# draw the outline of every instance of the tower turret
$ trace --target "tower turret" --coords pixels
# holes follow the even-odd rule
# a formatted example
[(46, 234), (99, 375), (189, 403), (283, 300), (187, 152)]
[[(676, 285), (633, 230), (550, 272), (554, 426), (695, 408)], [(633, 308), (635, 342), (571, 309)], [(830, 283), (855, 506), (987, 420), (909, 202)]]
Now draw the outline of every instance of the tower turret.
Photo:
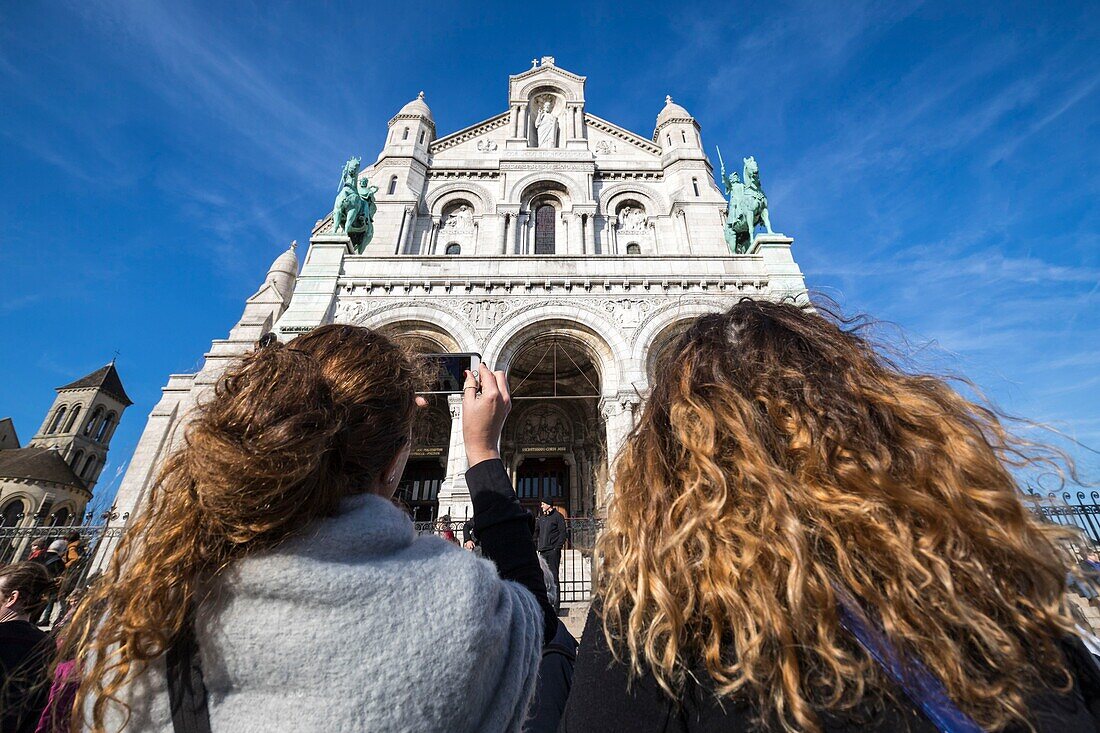
[(274, 285), (282, 297), (284, 304), (289, 304), (297, 280), (299, 261), (296, 253), (297, 241), (293, 240), (288, 248), (274, 260), (267, 274), (266, 281)]
[(699, 125), (686, 109), (673, 101), (670, 95), (666, 95), (665, 106), (657, 116), (653, 138), (653, 142), (659, 144), (665, 153), (686, 148), (694, 152), (702, 152), (702, 146)]
[(386, 144), (379, 159), (391, 156), (407, 156), (412, 157), (426, 164), (427, 160), (428, 147), (435, 138), (435, 123), (430, 109), (425, 100), (424, 92), (420, 91), (416, 98), (404, 105), (401, 109), (388, 123), (388, 132)]

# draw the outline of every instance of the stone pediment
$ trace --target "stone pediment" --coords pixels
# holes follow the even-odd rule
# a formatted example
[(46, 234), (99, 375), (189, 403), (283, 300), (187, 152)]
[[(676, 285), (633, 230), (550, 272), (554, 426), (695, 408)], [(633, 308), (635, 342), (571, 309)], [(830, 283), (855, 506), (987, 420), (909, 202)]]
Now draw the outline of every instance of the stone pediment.
[(522, 103), (527, 101), (531, 90), (543, 85), (555, 87), (561, 90), (569, 101), (584, 103), (584, 87), (586, 78), (556, 66), (553, 56), (544, 56), (540, 62), (536, 61), (531, 69), (509, 77), (509, 96), (513, 103)]
[[(621, 153), (630, 148), (641, 150), (659, 159), (662, 151), (660, 147), (649, 140), (618, 125), (586, 112), (585, 117), (585, 122), (589, 132), (590, 147), (597, 157)], [(609, 145), (602, 145), (605, 141)]]
[(472, 152), (491, 153), (503, 148), (503, 142), (507, 136), (508, 123), (510, 118), (510, 111), (505, 111), (497, 115), (433, 141), (429, 147), (429, 152), (434, 156), (457, 147), (469, 148)]

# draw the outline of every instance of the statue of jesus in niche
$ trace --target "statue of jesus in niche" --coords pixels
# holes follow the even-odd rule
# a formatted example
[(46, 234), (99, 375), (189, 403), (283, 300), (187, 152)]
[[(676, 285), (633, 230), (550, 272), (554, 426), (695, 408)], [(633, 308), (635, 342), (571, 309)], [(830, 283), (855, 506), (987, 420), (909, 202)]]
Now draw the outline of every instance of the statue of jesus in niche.
[(555, 115), (551, 114), (551, 102), (546, 99), (542, 104), (535, 121), (536, 133), (536, 148), (555, 148), (558, 129), (558, 121)]

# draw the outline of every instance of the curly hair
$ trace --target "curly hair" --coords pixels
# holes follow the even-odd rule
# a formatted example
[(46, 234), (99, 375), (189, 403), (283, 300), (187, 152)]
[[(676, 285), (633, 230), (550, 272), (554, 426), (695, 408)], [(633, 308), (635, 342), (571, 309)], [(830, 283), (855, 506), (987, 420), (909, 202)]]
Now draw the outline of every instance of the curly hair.
[(872, 659), (840, 626), (836, 589), (852, 593), (904, 657), (919, 660), (942, 681), (951, 698), (979, 724), (992, 729), (1027, 718), (1027, 695), (1040, 687), (1066, 688), (1071, 683), (1058, 641), (1073, 625), (1062, 609), (1066, 564), (1057, 544), (1059, 530), (1040, 523), (1022, 504), (1014, 471), (1043, 463), (1066, 467), (1058, 452), (1011, 436), (994, 410), (960, 396), (943, 378), (907, 372), (892, 361), (864, 335), (863, 324), (804, 306), (746, 299), (724, 313), (701, 316), (658, 360), (651, 396), (617, 463), (606, 531), (597, 543), (601, 566), (598, 602), (607, 643), (637, 676), (649, 671), (669, 696), (676, 697), (690, 674), (704, 669), (719, 697), (749, 700), (764, 723), (786, 730), (820, 730), (820, 713), (849, 711), (864, 699), (889, 697), (889, 685)]
[(86, 703), (91, 702), (89, 727), (102, 732), (109, 707), (117, 704), (129, 713), (118, 694), (129, 679), (166, 651), (211, 579), (243, 556), (272, 547), (314, 519), (334, 515), (343, 496), (368, 490), (410, 438), (416, 413), (415, 392), (424, 384), (424, 367), (389, 338), (358, 326), (322, 326), (282, 346), (276, 342), (246, 355), (220, 378), (211, 398), (198, 406), (187, 425), (183, 445), (165, 461), (145, 506), (123, 538), (106, 571), (76, 609), (66, 638), (71, 652), (83, 662), (84, 670), (73, 712), (74, 729), (82, 729)]

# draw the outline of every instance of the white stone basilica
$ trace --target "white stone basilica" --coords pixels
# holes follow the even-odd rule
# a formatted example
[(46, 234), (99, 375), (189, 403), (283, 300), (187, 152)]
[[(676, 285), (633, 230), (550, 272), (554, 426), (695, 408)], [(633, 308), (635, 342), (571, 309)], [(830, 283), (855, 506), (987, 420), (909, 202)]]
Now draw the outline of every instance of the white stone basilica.
[[(699, 123), (668, 97), (650, 137), (643, 137), (592, 114), (585, 105), (585, 78), (556, 66), (553, 57), (509, 78), (507, 109), (475, 125), (441, 137), (422, 93), (391, 118), (386, 142), (375, 163), (361, 172), (377, 189), (373, 236), (359, 255), (346, 236), (334, 234), (330, 215), (317, 223), (300, 272), (293, 248), (277, 260), (227, 339), (215, 341), (199, 373), (171, 376), (142, 436), (115, 503), (120, 514), (137, 508), (164, 456), (180, 438), (188, 409), (211, 388), (228, 361), (253, 348), (260, 336), (273, 331), (284, 341), (324, 323), (343, 322), (384, 330), (423, 350), (478, 352), (487, 363), (508, 370), (515, 400), (501, 447), (522, 501), (533, 505), (540, 497), (558, 500), (571, 516), (598, 513), (603, 505), (611, 460), (648, 389), (655, 355), (694, 316), (728, 307), (742, 296), (804, 298), (804, 279), (791, 254), (792, 240), (781, 235), (757, 235), (748, 254), (731, 254), (723, 236), (726, 205), (703, 147)], [(449, 514), (459, 521), (470, 511), (460, 425), (460, 403), (439, 399), (426, 414), (400, 492), (418, 520)]]

